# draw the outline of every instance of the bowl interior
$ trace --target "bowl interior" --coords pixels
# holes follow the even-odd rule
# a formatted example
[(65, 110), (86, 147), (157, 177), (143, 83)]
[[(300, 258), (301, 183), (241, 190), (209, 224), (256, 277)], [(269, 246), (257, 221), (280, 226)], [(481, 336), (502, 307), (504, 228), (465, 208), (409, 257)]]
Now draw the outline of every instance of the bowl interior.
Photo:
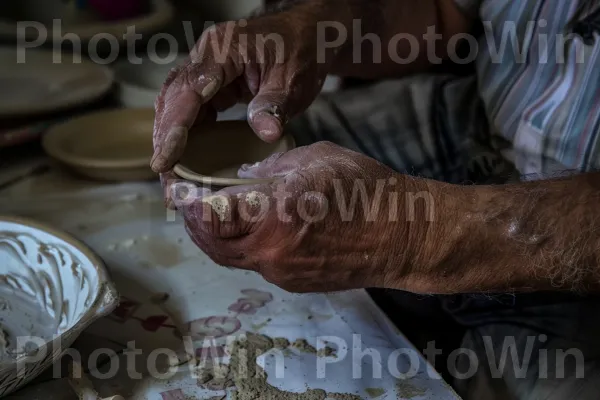
[[(188, 173), (196, 174), (197, 181), (206, 183), (238, 185), (248, 183), (248, 180), (237, 178), (237, 172), (242, 164), (260, 162), (275, 153), (286, 152), (294, 148), (292, 136), (287, 136), (274, 143), (266, 143), (259, 138), (250, 127), (246, 121), (220, 121), (193, 132), (190, 136), (180, 164)], [(189, 179), (188, 175), (183, 177)]]
[(0, 364), (14, 361), (19, 355), (33, 349), (24, 347), (16, 341), (18, 337), (35, 337), (38, 345), (39, 341), (46, 342), (74, 327), (93, 307), (101, 292), (100, 267), (80, 245), (50, 231), (8, 219), (0, 219), (0, 351)]
[(97, 113), (72, 120), (54, 128), (44, 137), (44, 147), (50, 155), (68, 164), (87, 167), (113, 168), (142, 166), (149, 165), (153, 152), (152, 138), (154, 122), (154, 111), (150, 109), (140, 109), (136, 110), (123, 110)]

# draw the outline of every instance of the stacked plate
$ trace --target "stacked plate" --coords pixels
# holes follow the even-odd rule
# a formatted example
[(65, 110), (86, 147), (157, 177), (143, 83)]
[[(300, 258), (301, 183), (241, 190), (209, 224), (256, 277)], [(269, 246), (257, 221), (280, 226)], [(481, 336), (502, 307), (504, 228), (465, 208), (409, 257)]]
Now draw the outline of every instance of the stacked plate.
[[(150, 12), (134, 18), (109, 21), (105, 21), (93, 14), (77, 7), (78, 2), (72, 1), (66, 2), (62, 0), (23, 0), (19, 1), (0, 1), (0, 38), (17, 39), (21, 41), (34, 42), (43, 36), (46, 43), (61, 42), (64, 37), (76, 35), (83, 44), (87, 44), (98, 34), (111, 36), (121, 44), (125, 43), (132, 33), (127, 29), (135, 25), (135, 34), (149, 35), (159, 31), (172, 21), (174, 14), (174, 10), (168, 0), (151, 0)], [(33, 21), (26, 24), (19, 25), (19, 21)], [(53, 23), (60, 18), (60, 24)], [(29, 29), (22, 29), (28, 25)], [(41, 36), (41, 29), (45, 35)]]
[(64, 56), (49, 50), (31, 49), (0, 48), (0, 106), (0, 118), (15, 118), (60, 111), (94, 101), (101, 97), (109, 91), (113, 82), (113, 72), (109, 69), (85, 60), (80, 61), (72, 57)]
[[(0, 148), (21, 144), (36, 139), (50, 126), (56, 122), (52, 114), (90, 103), (104, 96), (111, 88), (114, 80), (113, 73), (109, 68), (95, 64), (90, 61), (74, 59), (49, 50), (31, 49), (19, 49), (12, 47), (0, 47)], [(14, 123), (26, 119), (27, 124)]]

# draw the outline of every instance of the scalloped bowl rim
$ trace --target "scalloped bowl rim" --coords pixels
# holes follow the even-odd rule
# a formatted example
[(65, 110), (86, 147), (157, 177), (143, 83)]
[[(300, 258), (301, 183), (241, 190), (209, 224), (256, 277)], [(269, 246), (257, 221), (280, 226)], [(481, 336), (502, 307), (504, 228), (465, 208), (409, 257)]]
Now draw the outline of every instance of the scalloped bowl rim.
[[(16, 224), (39, 231), (41, 231), (62, 241), (75, 248), (83, 254), (88, 262), (93, 266), (98, 276), (98, 291), (95, 299), (93, 303), (89, 308), (77, 321), (73, 326), (43, 343), (46, 346), (59, 338), (67, 335), (74, 331), (81, 331), (95, 321), (113, 311), (118, 306), (118, 295), (114, 284), (109, 275), (105, 264), (99, 256), (95, 254), (91, 248), (68, 233), (44, 223), (23, 217), (7, 216), (0, 214), (0, 223), (7, 223)], [(0, 365), (0, 372), (12, 367), (12, 365), (25, 359), (34, 356), (37, 350), (28, 353), (24, 353), (14, 359)], [(114, 300), (108, 304), (103, 304), (108, 294), (114, 295)]]

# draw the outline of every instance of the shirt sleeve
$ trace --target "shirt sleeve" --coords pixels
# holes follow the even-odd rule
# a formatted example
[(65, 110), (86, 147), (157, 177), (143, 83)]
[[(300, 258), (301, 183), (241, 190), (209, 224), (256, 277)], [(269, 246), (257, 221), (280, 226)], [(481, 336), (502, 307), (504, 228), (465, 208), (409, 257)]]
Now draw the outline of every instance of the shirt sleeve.
[(478, 16), (479, 14), (479, 8), (481, 7), (483, 0), (454, 0), (458, 7), (467, 14), (471, 16)]

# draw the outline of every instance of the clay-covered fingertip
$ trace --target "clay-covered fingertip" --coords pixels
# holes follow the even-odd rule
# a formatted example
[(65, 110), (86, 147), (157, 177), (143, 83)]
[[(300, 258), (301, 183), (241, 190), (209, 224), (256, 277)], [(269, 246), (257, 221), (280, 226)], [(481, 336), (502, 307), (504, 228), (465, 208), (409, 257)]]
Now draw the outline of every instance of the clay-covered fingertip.
[(253, 128), (258, 136), (264, 141), (270, 143), (277, 141), (282, 135), (283, 129), (282, 123), (275, 117), (267, 113), (262, 113), (255, 116), (251, 122)]
[(171, 170), (172, 166), (168, 164), (167, 160), (162, 156), (159, 155), (154, 159), (151, 162), (150, 167), (154, 173), (165, 173)]

